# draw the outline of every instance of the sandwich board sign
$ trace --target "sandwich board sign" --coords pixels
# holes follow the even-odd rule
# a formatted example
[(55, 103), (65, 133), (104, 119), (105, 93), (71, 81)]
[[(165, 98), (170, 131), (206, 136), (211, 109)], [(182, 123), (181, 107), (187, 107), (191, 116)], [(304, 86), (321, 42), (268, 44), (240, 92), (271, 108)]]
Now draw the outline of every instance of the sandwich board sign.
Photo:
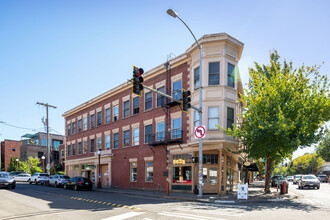
[(248, 183), (244, 184), (242, 184), (238, 183), (238, 188), (237, 199), (246, 199), (247, 201), (248, 197)]

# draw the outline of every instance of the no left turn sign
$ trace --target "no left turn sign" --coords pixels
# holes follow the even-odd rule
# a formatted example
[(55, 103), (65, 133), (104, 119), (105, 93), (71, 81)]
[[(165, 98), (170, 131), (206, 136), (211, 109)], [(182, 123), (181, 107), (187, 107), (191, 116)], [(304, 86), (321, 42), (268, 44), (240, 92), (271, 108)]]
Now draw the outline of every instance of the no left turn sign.
[(205, 136), (205, 131), (206, 133), (205, 126), (199, 126), (195, 128), (195, 139), (197, 139), (204, 138)]

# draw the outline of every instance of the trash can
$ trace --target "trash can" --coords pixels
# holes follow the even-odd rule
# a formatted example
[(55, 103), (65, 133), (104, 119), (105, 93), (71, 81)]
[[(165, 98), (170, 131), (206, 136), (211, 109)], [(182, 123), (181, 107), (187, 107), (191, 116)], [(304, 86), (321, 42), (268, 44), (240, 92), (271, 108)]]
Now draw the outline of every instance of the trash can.
[(288, 185), (290, 185), (286, 183), (288, 182), (282, 181), (281, 181), (279, 185), (280, 185), (280, 194), (287, 194), (288, 192)]

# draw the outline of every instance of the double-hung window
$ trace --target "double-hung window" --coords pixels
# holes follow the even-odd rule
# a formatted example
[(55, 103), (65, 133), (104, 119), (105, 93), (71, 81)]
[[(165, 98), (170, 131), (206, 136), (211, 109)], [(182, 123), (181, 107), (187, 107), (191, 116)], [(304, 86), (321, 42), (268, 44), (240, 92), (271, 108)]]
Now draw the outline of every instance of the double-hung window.
[(194, 111), (194, 127), (198, 127), (199, 125), (199, 112), (198, 111)]
[(119, 118), (119, 106), (117, 105), (113, 107), (113, 121), (117, 121)]
[(234, 108), (227, 107), (227, 129), (229, 128), (233, 129), (234, 123)]
[(147, 92), (149, 93), (145, 93), (145, 111), (152, 109), (152, 92)]
[(132, 182), (137, 182), (137, 164), (136, 162), (132, 162), (131, 164), (130, 162), (130, 177), (131, 175), (130, 180)]
[(199, 89), (200, 80), (199, 73), (199, 67), (198, 67), (194, 69), (194, 89), (197, 90)]
[(82, 120), (80, 120), (82, 119), (78, 120), (78, 132), (81, 132), (82, 130)]
[(164, 141), (165, 139), (165, 123), (163, 122), (159, 122), (158, 124), (157, 122), (156, 129), (156, 135), (157, 141)]
[(103, 138), (99, 137), (97, 139), (97, 149), (100, 150), (102, 149), (102, 139)]
[(228, 62), (228, 67), (226, 68), (228, 68), (227, 72), (228, 70), (228, 76), (227, 74), (228, 80), (227, 85), (231, 87), (235, 88), (235, 66), (229, 63)]
[(118, 149), (119, 147), (119, 133), (114, 133), (113, 136), (113, 147), (114, 149)]
[(81, 155), (82, 153), (82, 143), (80, 142), (78, 142), (78, 151), (77, 155)]
[(69, 157), (71, 154), (71, 145), (67, 145), (67, 156)]
[(177, 139), (182, 137), (182, 131), (181, 126), (182, 122), (181, 118), (176, 118), (178, 119), (173, 119), (172, 122), (172, 139)]
[(67, 135), (70, 136), (71, 134), (71, 124), (67, 124)]
[(145, 127), (145, 143), (151, 143), (152, 141), (152, 126), (151, 124), (146, 126)]
[[(160, 107), (164, 105), (165, 103), (165, 97), (159, 94), (157, 94), (157, 107)], [(156, 90), (163, 93), (165, 93), (165, 86), (163, 86), (159, 88)]]
[(129, 109), (130, 105), (129, 100), (128, 100), (124, 102), (124, 107), (123, 105), (124, 109), (124, 113), (123, 111), (124, 115), (124, 118), (129, 117), (130, 110)]
[(86, 140), (85, 142), (84, 140), (83, 145), (83, 154), (87, 154), (87, 150), (88, 146), (86, 145), (88, 145)]
[(76, 148), (75, 144), (72, 144), (72, 156), (75, 156), (76, 152)]
[(100, 111), (98, 112), (97, 113), (97, 126), (100, 126), (102, 123), (102, 112)]
[(124, 147), (128, 147), (129, 145), (129, 137), (130, 139), (129, 134), (129, 130), (127, 130), (123, 132), (123, 143)]
[(146, 170), (145, 169), (146, 173), (146, 182), (152, 182), (153, 180), (153, 161), (147, 161), (149, 162), (145, 162), (145, 166)]
[(140, 105), (139, 101), (139, 97), (135, 97), (134, 99), (133, 97), (133, 115), (140, 113), (139, 112), (139, 105)]
[(110, 108), (106, 108), (108, 109), (105, 109), (105, 122), (106, 124), (110, 123)]
[(208, 129), (217, 129), (216, 125), (220, 124), (219, 123), (219, 107), (209, 107), (208, 110)]
[(74, 135), (76, 132), (76, 123), (74, 122), (72, 122), (72, 134)]
[(90, 116), (90, 128), (94, 128), (95, 126), (95, 115), (93, 114), (91, 115)]
[(83, 130), (86, 131), (87, 129), (87, 117), (83, 118)]
[(211, 62), (213, 63), (209, 63), (209, 85), (219, 85), (220, 83), (220, 63), (218, 62)]
[(139, 145), (139, 128), (135, 128), (134, 130), (133, 128), (133, 146)]
[(173, 95), (173, 99), (174, 98), (178, 100), (181, 100), (182, 98), (182, 93), (181, 95), (182, 91), (181, 92), (182, 88), (182, 80), (178, 80), (180, 81), (173, 82), (173, 87), (172, 85), (173, 91), (172, 90)]
[(90, 142), (90, 150), (91, 154), (93, 152), (95, 152), (95, 139), (91, 139)]
[(110, 135), (106, 135), (105, 137), (105, 141), (106, 149), (109, 150), (110, 148)]

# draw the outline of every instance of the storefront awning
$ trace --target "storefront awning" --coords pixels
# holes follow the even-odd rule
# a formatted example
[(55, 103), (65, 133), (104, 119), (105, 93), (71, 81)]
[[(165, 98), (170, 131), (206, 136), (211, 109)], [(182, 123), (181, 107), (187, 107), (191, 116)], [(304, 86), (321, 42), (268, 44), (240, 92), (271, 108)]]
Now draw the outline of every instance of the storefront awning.
[(253, 171), (251, 172), (255, 171), (259, 172), (259, 169), (256, 163), (252, 163), (248, 166), (244, 166), (246, 165), (242, 166), (249, 171)]

